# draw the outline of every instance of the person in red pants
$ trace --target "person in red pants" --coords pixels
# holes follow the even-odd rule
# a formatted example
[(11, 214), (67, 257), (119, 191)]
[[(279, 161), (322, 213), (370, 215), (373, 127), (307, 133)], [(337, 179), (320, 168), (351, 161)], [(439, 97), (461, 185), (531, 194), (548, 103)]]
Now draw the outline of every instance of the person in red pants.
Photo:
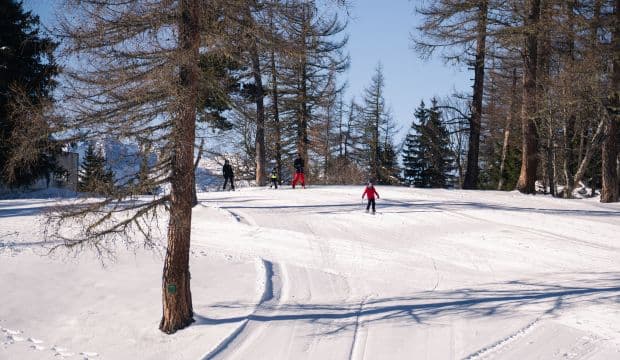
[(304, 166), (304, 161), (299, 154), (294, 161), (295, 174), (294, 177), (292, 184), (292, 188), (294, 189), (298, 181), (300, 181), (303, 188), (305, 188)]
[(375, 197), (380, 198), (379, 194), (378, 193), (375, 189), (372, 183), (373, 182), (368, 182), (368, 183), (363, 194), (362, 195), (362, 199), (366, 196), (368, 200), (368, 203), (366, 208), (366, 212), (369, 212), (369, 209), (372, 204), (372, 213), (375, 214)]

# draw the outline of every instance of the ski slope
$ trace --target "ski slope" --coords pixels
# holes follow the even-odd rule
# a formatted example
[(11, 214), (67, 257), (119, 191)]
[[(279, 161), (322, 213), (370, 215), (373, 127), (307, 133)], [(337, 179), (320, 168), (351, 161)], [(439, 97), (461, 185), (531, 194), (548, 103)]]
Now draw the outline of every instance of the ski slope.
[(92, 254), (84, 253), (78, 257), (46, 256), (37, 222), (40, 212), (59, 201), (47, 199), (0, 200), (0, 331), (0, 359), (98, 358), (105, 359), (497, 359), (619, 359), (620, 351), (620, 204), (599, 204), (596, 199), (566, 200), (501, 192), (430, 190), (395, 187), (378, 187), (377, 215), (365, 214), (361, 197), (363, 186), (313, 186), (305, 190), (245, 188), (235, 192), (208, 192), (199, 194), (200, 204), (194, 209), (191, 264), (195, 325), (168, 337), (157, 330), (161, 310), (162, 249), (129, 251), (119, 246), (117, 261), (102, 267)]

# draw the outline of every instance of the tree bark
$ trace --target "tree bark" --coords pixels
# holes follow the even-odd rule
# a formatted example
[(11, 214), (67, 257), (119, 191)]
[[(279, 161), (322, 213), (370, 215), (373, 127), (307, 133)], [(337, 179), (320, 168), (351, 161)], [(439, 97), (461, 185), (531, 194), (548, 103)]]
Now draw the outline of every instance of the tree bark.
[(276, 171), (278, 177), (278, 181), (281, 185), (282, 173), (282, 138), (280, 125), (279, 102), (278, 82), (277, 71), (275, 56), (275, 53), (272, 49), (271, 54), (271, 66), (272, 88), (272, 101), (274, 122), (275, 142), (275, 149)]
[[(256, 182), (258, 186), (266, 186), (265, 149), (265, 118), (264, 95), (258, 40), (254, 35), (250, 35), (249, 54), (251, 62), (252, 72), (255, 87), (254, 92), (254, 99), (256, 106), (256, 127), (255, 148)], [(252, 15), (250, 2), (248, 3), (245, 15), (249, 30), (253, 28), (254, 20)]]
[(553, 135), (554, 130), (550, 123), (548, 129), (548, 137), (546, 147), (547, 160), (546, 167), (547, 177), (549, 188), (550, 194), (554, 197), (556, 196), (555, 179), (555, 165), (554, 133)]
[(515, 113), (516, 99), (516, 88), (517, 80), (516, 69), (513, 69), (513, 79), (511, 91), (511, 96), (509, 112), (507, 119), (505, 124), (501, 158), (500, 165), (500, 175), (497, 190), (502, 190), (504, 181), (504, 173), (505, 163), (509, 141), (510, 133), (510, 129), (512, 125), (512, 121)]
[(522, 118), (522, 161), (519, 179), (517, 184), (517, 188), (521, 193), (530, 194), (535, 193), (535, 184), (539, 159), (538, 152), (538, 139), (535, 121), (537, 109), (537, 78), (538, 56), (538, 29), (540, 17), (540, 0), (529, 0), (529, 13), (525, 22), (526, 34), (526, 40), (523, 54), (524, 60), (523, 91)]
[(196, 185), (195, 174), (198, 166), (201, 159), (204, 146), (204, 137), (201, 141), (196, 158), (194, 162), (194, 173), (192, 189), (192, 207), (195, 207), (198, 203)]
[(255, 43), (252, 47), (251, 52), (252, 71), (255, 83), (256, 121), (256, 137), (255, 141), (256, 157), (256, 182), (258, 186), (266, 186), (265, 151), (265, 119), (264, 96), (264, 92), (261, 73), (260, 61), (257, 47)]
[(181, 52), (179, 76), (180, 95), (178, 112), (174, 116), (172, 134), (173, 153), (170, 202), (170, 216), (168, 228), (168, 242), (162, 280), (163, 315), (159, 327), (161, 331), (169, 334), (186, 327), (194, 321), (190, 285), (189, 259), (192, 207), (192, 186), (194, 182), (193, 158), (195, 135), (196, 105), (195, 101), (198, 85), (198, 67), (200, 36), (200, 19), (198, 3), (190, 0), (181, 0), (179, 4), (179, 47)]
[(308, 96), (307, 81), (308, 82), (306, 65), (304, 57), (301, 66), (301, 73), (300, 84), (301, 98), (299, 111), (297, 149), (298, 154), (302, 157), (305, 163), (304, 172), (308, 174), (309, 161), (308, 156), (308, 121), (309, 117), (307, 100)]
[(620, 0), (616, 0), (614, 9), (615, 19), (615, 24), (613, 34), (613, 63), (612, 92), (608, 101), (608, 108), (609, 118), (605, 133), (605, 138), (602, 149), (602, 184), (601, 197), (600, 201), (606, 203), (619, 201), (620, 191), (618, 167), (620, 127)]
[(579, 165), (574, 177), (572, 180), (572, 184), (578, 184), (582, 179), (593, 156), (596, 149), (601, 145), (601, 141), (603, 136), (605, 121), (601, 120), (598, 125), (595, 133), (591, 141), (586, 149), (583, 159)]
[(488, 10), (488, 0), (482, 0), (479, 5), (479, 11), (477, 29), (477, 45), (474, 69), (475, 74), (474, 78), (473, 97), (473, 111), (469, 121), (469, 133), (467, 163), (467, 167), (463, 187), (465, 189), (475, 189), (478, 187), (479, 173), (479, 166), (478, 162), (483, 104), (486, 45), (487, 24)]

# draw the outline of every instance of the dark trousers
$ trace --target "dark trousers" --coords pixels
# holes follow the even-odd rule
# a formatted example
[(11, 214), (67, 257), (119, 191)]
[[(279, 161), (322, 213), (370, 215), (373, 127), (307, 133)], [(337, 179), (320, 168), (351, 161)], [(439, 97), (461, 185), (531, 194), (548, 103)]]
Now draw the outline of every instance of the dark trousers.
[(271, 178), (271, 180), (270, 189), (273, 185), (274, 186), (276, 190), (278, 187), (277, 178)]
[(368, 203), (366, 208), (367, 212), (372, 204), (372, 211), (375, 212), (375, 200), (374, 198), (372, 199), (368, 199)]
[(234, 184), (234, 177), (232, 176), (224, 176), (224, 182), (223, 189), (224, 191), (229, 180), (230, 180), (231, 189), (233, 190), (235, 189)]

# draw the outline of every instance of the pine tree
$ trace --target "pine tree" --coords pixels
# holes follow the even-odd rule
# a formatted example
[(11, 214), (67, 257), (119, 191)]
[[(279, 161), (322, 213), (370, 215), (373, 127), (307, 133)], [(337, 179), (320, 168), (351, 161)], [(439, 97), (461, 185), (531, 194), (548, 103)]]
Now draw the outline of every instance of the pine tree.
[(426, 109), (424, 101), (422, 101), (414, 113), (414, 120), (405, 141), (405, 145), (403, 155), (404, 177), (409, 185), (414, 185), (420, 187), (424, 187), (421, 179), (422, 175), (430, 165), (427, 163), (426, 145), (423, 141), (424, 126), (428, 121), (428, 109)]
[(56, 170), (53, 154), (57, 150), (50, 136), (49, 126), (42, 117), (34, 116), (32, 111), (27, 111), (24, 107), (39, 108), (52, 100), (50, 94), (56, 84), (53, 78), (58, 72), (53, 55), (56, 44), (50, 39), (41, 35), (39, 31), (39, 18), (31, 13), (24, 10), (21, 1), (5, 0), (0, 2), (0, 63), (0, 182), (10, 186), (29, 185), (38, 178)]
[[(414, 167), (415, 161), (414, 152), (415, 154), (415, 138), (414, 134), (410, 131), (406, 136), (404, 143), (402, 154), (403, 172), (403, 179), (406, 184), (412, 186), (415, 173)], [(413, 124), (412, 127), (413, 130)]]
[(449, 184), (452, 177), (453, 165), (453, 157), (449, 146), (450, 140), (448, 131), (442, 121), (442, 116), (441, 112), (438, 108), (437, 100), (432, 98), (432, 106), (429, 110), (429, 120), (426, 127), (429, 138), (430, 150), (429, 154), (431, 165), (428, 172), (430, 187), (445, 187)]
[(388, 184), (392, 185), (397, 184), (401, 182), (400, 175), (401, 170), (398, 164), (397, 158), (397, 154), (393, 144), (391, 140), (386, 142), (380, 147), (381, 158), (380, 173), (380, 177), (378, 180), (378, 184)]
[(105, 159), (100, 151), (96, 151), (93, 145), (89, 144), (85, 154), (84, 161), (81, 166), (80, 171), (79, 190), (83, 192), (96, 193), (109, 193), (112, 189), (114, 182), (114, 176), (112, 170), (105, 167)]
[(441, 113), (438, 108), (437, 101), (433, 99), (431, 108), (426, 108), (423, 100), (413, 115), (418, 120), (413, 122), (411, 131), (407, 136), (403, 155), (404, 175), (407, 182), (416, 186), (427, 188), (446, 187), (450, 183), (452, 176), (454, 159), (449, 146), (449, 134), (441, 119)]
[(420, 105), (414, 112), (414, 120), (408, 133), (405, 139), (402, 158), (403, 166), (403, 178), (408, 185), (413, 185), (420, 175), (421, 170), (423, 167), (422, 161), (424, 158), (421, 153), (421, 141), (420, 136), (422, 124), (426, 123), (428, 116), (424, 101), (421, 101)]

